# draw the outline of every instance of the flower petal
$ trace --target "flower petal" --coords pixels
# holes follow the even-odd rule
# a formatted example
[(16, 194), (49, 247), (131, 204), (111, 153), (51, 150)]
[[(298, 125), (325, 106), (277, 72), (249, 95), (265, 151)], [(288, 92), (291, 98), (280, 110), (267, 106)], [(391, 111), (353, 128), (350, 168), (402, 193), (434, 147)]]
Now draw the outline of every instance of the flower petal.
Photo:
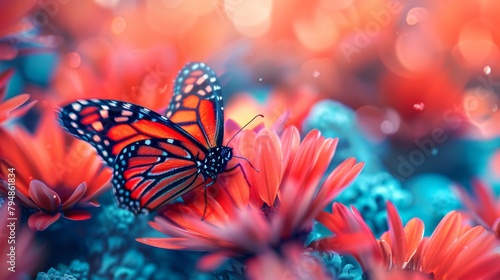
[(286, 167), (290, 168), (300, 144), (300, 134), (297, 128), (292, 126), (286, 128), (281, 137), (283, 160), (283, 167), (282, 176), (285, 176)]
[(197, 264), (197, 268), (202, 271), (212, 271), (218, 268), (219, 267), (231, 257), (227, 252), (219, 252), (215, 253), (209, 254), (200, 258)]
[(392, 247), (393, 261), (395, 266), (400, 269), (402, 268), (405, 261), (406, 239), (405, 232), (402, 223), (401, 219), (394, 205), (389, 201), (386, 203), (388, 218), (389, 233)]
[(186, 238), (137, 238), (136, 241), (151, 246), (159, 248), (175, 250), (182, 250), (187, 248), (189, 248), (183, 244), (190, 243), (190, 239)]
[(429, 239), (427, 244), (426, 249), (423, 253), (422, 259), (423, 271), (427, 273), (433, 272), (435, 268), (439, 266), (444, 254), (448, 251), (450, 247), (456, 239), (461, 229), (461, 225), (462, 219), (460, 214), (456, 211), (452, 211), (445, 216), (438, 225)]
[(60, 218), (61, 214), (62, 213), (56, 213), (55, 215), (51, 215), (43, 212), (40, 212), (33, 214), (29, 217), (28, 221), (28, 225), (32, 231), (42, 231), (44, 230)]
[(0, 104), (0, 111), (7, 111), (7, 113), (17, 108), (23, 104), (28, 100), (29, 100), (30, 96), (29, 94), (20, 94), (18, 95), (13, 97), (1, 103)]
[(25, 115), (38, 101), (39, 100), (34, 100), (27, 104), (10, 112), (9, 113), (8, 118), (16, 118)]
[(64, 211), (63, 214), (64, 217), (70, 220), (80, 221), (85, 220), (87, 220), (91, 218), (91, 215), (89, 211), (78, 209), (69, 209), (71, 210)]
[(495, 233), (497, 237), (500, 237), (500, 218), (499, 216), (493, 224), (492, 229), (494, 233)]
[(61, 206), (61, 202), (60, 198), (58, 194), (48, 187), (42, 182), (38, 180), (32, 180), (30, 183), (29, 192), (30, 196), (37, 206), (44, 210), (48, 212), (54, 212), (58, 210), (59, 206)]
[[(11, 68), (1, 73), (0, 74), (0, 89), (5, 88), (7, 84), (14, 73), (14, 69)], [(0, 99), (4, 98), (2, 97), (4, 96), (0, 95)]]
[(74, 191), (72, 195), (63, 203), (62, 208), (63, 210), (72, 208), (76, 203), (80, 201), (81, 198), (85, 195), (87, 188), (87, 186), (85, 182), (83, 182), (77, 186)]
[(271, 130), (269, 135), (261, 134), (256, 138), (255, 145), (255, 156), (253, 160), (256, 167), (260, 172), (254, 175), (262, 180), (256, 180), (257, 184), (255, 187), (258, 189), (258, 193), (261, 199), (269, 206), (273, 206), (278, 192), (281, 180), (282, 160), (281, 148), (275, 144), (278, 140), (272, 139), (278, 137)]
[(421, 220), (417, 218), (412, 218), (406, 225), (404, 229), (406, 237), (406, 250), (404, 258), (405, 263), (409, 262), (416, 252), (420, 243), (421, 243), (424, 233), (425, 228), (424, 224)]

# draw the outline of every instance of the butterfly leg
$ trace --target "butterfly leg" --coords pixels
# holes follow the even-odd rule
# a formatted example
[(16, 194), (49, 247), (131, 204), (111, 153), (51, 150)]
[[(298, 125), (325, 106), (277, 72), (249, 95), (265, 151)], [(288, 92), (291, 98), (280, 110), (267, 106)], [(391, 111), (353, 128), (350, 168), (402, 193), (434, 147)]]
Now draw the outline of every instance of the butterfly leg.
[(207, 195), (207, 191), (206, 191), (208, 187), (215, 183), (216, 180), (214, 178), (214, 180), (205, 186), (204, 187), (204, 203), (205, 201), (204, 211), (201, 219), (203, 222), (206, 213), (208, 202)]
[(233, 171), (234, 170), (237, 168), (241, 168), (240, 169), (243, 174), (243, 176), (245, 180), (249, 187), (251, 187), (251, 185), (242, 166), (240, 163), (236, 164), (235, 166), (225, 170), (224, 173)]

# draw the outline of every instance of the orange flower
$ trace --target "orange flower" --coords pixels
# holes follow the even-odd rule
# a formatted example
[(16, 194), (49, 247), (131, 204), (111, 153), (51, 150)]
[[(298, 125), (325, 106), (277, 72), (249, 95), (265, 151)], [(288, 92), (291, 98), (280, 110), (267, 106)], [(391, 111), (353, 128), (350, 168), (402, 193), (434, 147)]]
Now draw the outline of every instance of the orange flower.
[(486, 186), (483, 182), (477, 180), (473, 182), (474, 198), (467, 193), (463, 188), (456, 187), (455, 190), (465, 206), (467, 207), (475, 221), (479, 224), (491, 230), (500, 238), (500, 197), (496, 199), (491, 189)]
[(498, 246), (494, 236), (480, 226), (472, 228), (463, 224), (462, 217), (458, 212), (452, 211), (444, 217), (429, 238), (423, 238), (424, 226), (420, 220), (415, 218), (411, 220), (403, 227), (399, 214), (391, 202), (387, 203), (389, 231), (383, 234), (377, 241), (356, 210), (349, 211), (345, 206), (338, 204), (333, 205), (334, 214), (323, 213), (317, 219), (335, 233), (336, 237), (326, 238), (315, 242), (312, 246), (324, 250), (333, 250), (353, 254), (361, 263), (366, 270), (377, 273), (381, 266), (390, 271), (407, 270), (422, 272), (437, 279), (497, 279), (500, 272), (500, 267), (492, 265), (500, 262), (500, 255), (493, 250)]
[[(30, 94), (20, 94), (0, 104), (0, 123), (10, 118), (21, 116), (27, 112), (37, 101), (33, 101), (20, 108), (19, 107), (25, 103), (30, 97)], [(11, 77), (14, 71), (12, 70), (7, 70), (0, 74), (0, 101), (5, 98), (7, 84)]]
[[(139, 242), (166, 249), (207, 251), (213, 253), (200, 261), (201, 269), (213, 269), (228, 257), (241, 256), (249, 257), (267, 251), (271, 248), (278, 248), (284, 243), (303, 243), (312, 229), (313, 220), (357, 175), (363, 167), (362, 163), (356, 163), (355, 159), (348, 159), (339, 166), (321, 183), (324, 174), (333, 156), (337, 141), (321, 137), (319, 131), (312, 131), (301, 142), (298, 131), (295, 127), (287, 127), (280, 138), (273, 130), (263, 129), (257, 132), (245, 130), (232, 141), (236, 155), (246, 157), (259, 171), (258, 173), (247, 164), (243, 168), (244, 172), (229, 172), (218, 178), (218, 183), (208, 188), (206, 198), (203, 189), (195, 190), (192, 195), (184, 197), (186, 202), (169, 205), (161, 217), (157, 217), (152, 225), (156, 229), (172, 237), (170, 238), (139, 238)], [(208, 202), (203, 222), (201, 218), (205, 209), (205, 197)], [(234, 168), (237, 162), (232, 161)]]
[(16, 126), (11, 133), (0, 128), (0, 137), (3, 143), (0, 147), (0, 182), (5, 186), (11, 172), (8, 168), (15, 168), (16, 196), (25, 206), (38, 211), (30, 216), (28, 223), (32, 230), (44, 230), (62, 216), (74, 220), (84, 220), (90, 218), (90, 214), (81, 208), (99, 205), (93, 200), (106, 189), (111, 173), (110, 169), (105, 169), (96, 153), (84, 142), (66, 138), (63, 132), (57, 125), (51, 112), (43, 117), (34, 135), (29, 134), (23, 127)]

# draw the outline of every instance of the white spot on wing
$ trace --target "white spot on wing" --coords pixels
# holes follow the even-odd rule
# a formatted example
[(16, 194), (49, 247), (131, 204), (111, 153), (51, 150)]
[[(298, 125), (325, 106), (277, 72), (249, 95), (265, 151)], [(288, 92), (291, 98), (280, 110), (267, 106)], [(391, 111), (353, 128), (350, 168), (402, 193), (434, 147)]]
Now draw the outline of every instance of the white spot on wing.
[(81, 109), (81, 105), (78, 103), (73, 103), (72, 106), (75, 111), (80, 111)]

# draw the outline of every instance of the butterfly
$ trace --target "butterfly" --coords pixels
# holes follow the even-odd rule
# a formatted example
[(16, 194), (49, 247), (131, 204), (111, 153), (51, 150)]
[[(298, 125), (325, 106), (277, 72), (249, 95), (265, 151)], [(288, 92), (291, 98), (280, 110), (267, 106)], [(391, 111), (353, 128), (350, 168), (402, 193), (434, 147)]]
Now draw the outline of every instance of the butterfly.
[(223, 145), (224, 129), (224, 110), (220, 84), (214, 71), (203, 63), (192, 62), (183, 67), (175, 80), (173, 96), (165, 116), (143, 107), (129, 103), (113, 100), (95, 99), (79, 100), (63, 107), (59, 112), (59, 123), (73, 135), (91, 144), (107, 164), (113, 168), (113, 191), (118, 205), (136, 214), (147, 214), (156, 210), (195, 188), (213, 184), (220, 173), (226, 171), (227, 162), (233, 157), (232, 148)]

